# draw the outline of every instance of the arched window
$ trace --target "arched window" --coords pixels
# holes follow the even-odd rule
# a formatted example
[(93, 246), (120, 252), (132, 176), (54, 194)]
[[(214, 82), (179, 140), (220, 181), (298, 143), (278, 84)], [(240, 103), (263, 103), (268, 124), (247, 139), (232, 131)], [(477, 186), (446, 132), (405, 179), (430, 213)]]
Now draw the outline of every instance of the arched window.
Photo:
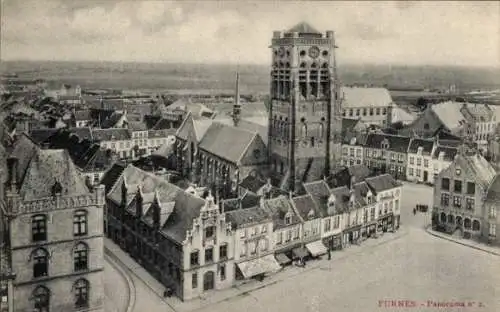
[(471, 220), (469, 218), (465, 218), (464, 221), (464, 225), (465, 229), (471, 229)]
[(82, 236), (87, 234), (87, 211), (83, 210), (77, 210), (79, 211), (75, 211), (73, 219), (74, 231), (74, 236)]
[(313, 146), (315, 146), (315, 138), (313, 137), (310, 138), (311, 146), (315, 147)]
[(75, 297), (74, 298), (75, 308), (83, 308), (88, 307), (89, 299), (89, 282), (85, 279), (81, 279), (77, 280), (74, 285), (74, 293)]
[(87, 270), (88, 268), (88, 247), (85, 243), (81, 242), (80, 242), (75, 245), (73, 253), (74, 253), (74, 271), (80, 271)]
[(285, 65), (286, 68), (289, 68), (290, 67), (290, 63), (288, 61)]
[(47, 216), (45, 215), (36, 215), (32, 217), (32, 240), (33, 242), (44, 241), (47, 239)]
[(316, 63), (312, 63), (310, 67), (313, 68), (317, 68), (317, 64)]
[(320, 125), (319, 123), (319, 137), (322, 138), (324, 137), (324, 126), (322, 122)]
[(451, 215), (448, 215), (448, 223), (453, 224), (455, 220), (453, 215), (449, 214)]
[(322, 64), (322, 68), (325, 69), (329, 68), (328, 67), (328, 62), (327, 64), (326, 62)]
[(300, 68), (306, 68), (306, 66), (307, 66), (305, 62), (303, 62), (300, 64)]
[(43, 248), (39, 248), (35, 250), (34, 250), (32, 254), (32, 258), (34, 262), (33, 269), (33, 274), (34, 278), (43, 277), (48, 275), (48, 262), (49, 254), (47, 250)]
[(462, 217), (460, 216), (456, 216), (456, 224), (460, 226), (462, 225)]
[(306, 124), (302, 124), (301, 129), (301, 135), (304, 139), (307, 135), (307, 126)]
[(447, 219), (446, 213), (445, 215), (444, 211), (443, 213), (441, 213), (440, 217), (440, 221), (443, 223), (445, 223)]
[(480, 229), (480, 222), (478, 220), (474, 220), (472, 224), (472, 230), (475, 231), (479, 231)]
[(48, 312), (50, 307), (50, 293), (49, 289), (44, 286), (39, 286), (37, 287), (36, 287), (32, 294), (34, 302), (34, 311), (44, 312)]

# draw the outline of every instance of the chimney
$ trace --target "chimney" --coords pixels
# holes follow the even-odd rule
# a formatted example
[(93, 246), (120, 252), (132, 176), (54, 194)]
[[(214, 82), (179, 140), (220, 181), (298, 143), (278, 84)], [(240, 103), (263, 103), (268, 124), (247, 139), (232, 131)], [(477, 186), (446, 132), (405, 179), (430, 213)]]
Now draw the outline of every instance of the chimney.
[(121, 205), (124, 207), (122, 208), (126, 208), (127, 203), (128, 191), (127, 187), (126, 178), (124, 174), (122, 182), (121, 197)]
[(240, 99), (239, 80), (239, 72), (237, 72), (236, 79), (236, 91), (232, 114), (234, 126), (238, 126), (239, 122), (241, 118), (241, 110)]
[(7, 159), (8, 179), (8, 184), (9, 182), (11, 192), (16, 193), (17, 193), (17, 187), (18, 179), (17, 175), (18, 169), (18, 159), (14, 157), (10, 157)]
[(350, 178), (350, 182), (349, 189), (351, 189), (352, 190), (354, 186), (354, 185), (356, 182), (356, 178), (353, 174)]

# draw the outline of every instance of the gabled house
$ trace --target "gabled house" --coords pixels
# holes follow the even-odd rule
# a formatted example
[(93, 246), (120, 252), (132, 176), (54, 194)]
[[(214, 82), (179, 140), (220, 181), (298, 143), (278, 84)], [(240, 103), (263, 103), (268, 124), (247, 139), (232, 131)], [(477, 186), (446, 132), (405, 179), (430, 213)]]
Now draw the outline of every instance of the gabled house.
[[(399, 229), (400, 223), (402, 189), (403, 185), (388, 173), (376, 176), (367, 178), (365, 180), (375, 198), (377, 204), (377, 208), (375, 213), (375, 217), (377, 220), (377, 232), (385, 232), (389, 230), (395, 231)], [(370, 221), (372, 218), (372, 212), (370, 212)]]
[(407, 171), (406, 176), (408, 181), (418, 182), (425, 183), (433, 183), (433, 163), (432, 165), (433, 158), (432, 158), (434, 150), (435, 145), (435, 141), (432, 139), (428, 139), (412, 138), (408, 150), (408, 154)]
[(273, 238), (275, 246), (275, 254), (284, 254), (290, 259), (295, 258), (292, 252), (293, 249), (298, 248), (301, 244), (301, 220), (293, 208), (290, 198), (286, 196), (280, 196), (270, 199), (262, 199), (260, 206), (268, 212), (272, 216), (273, 224)]
[[(485, 210), (486, 206), (491, 209), (491, 201), (494, 197), (492, 192), (488, 200), (488, 194), (494, 184), (497, 174), (493, 167), (480, 155), (476, 152), (470, 150), (464, 146), (461, 146), (452, 163), (438, 174), (434, 188), (434, 198), (432, 223), (434, 228), (452, 234), (468, 239), (472, 238), (482, 240), (488, 240), (488, 230), (482, 228), (496, 222), (490, 222), (489, 216), (490, 211)], [(484, 202), (489, 201), (487, 205)]]

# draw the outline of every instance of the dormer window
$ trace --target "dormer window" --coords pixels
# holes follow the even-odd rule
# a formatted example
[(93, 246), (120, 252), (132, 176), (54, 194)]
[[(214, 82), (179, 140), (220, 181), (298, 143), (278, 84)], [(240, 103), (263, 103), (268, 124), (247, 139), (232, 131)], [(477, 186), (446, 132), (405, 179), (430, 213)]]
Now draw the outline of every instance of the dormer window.
[(288, 213), (285, 217), (285, 225), (288, 225), (292, 223), (292, 218), (291, 214)]
[(335, 205), (335, 201), (336, 199), (334, 195), (330, 195), (330, 197), (328, 199), (328, 207), (334, 207)]
[(367, 203), (370, 204), (372, 203), (372, 196), (371, 195), (367, 195)]
[(312, 210), (310, 210), (308, 214), (308, 219), (310, 219), (314, 218), (314, 211)]

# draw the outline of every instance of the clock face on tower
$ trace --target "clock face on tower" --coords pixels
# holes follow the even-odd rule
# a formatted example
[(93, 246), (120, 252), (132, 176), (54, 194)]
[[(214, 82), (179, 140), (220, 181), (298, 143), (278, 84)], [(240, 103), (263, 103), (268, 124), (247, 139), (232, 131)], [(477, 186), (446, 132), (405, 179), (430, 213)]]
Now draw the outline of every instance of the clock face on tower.
[(314, 59), (318, 57), (320, 53), (320, 51), (318, 47), (314, 46), (309, 49), (309, 56)]

